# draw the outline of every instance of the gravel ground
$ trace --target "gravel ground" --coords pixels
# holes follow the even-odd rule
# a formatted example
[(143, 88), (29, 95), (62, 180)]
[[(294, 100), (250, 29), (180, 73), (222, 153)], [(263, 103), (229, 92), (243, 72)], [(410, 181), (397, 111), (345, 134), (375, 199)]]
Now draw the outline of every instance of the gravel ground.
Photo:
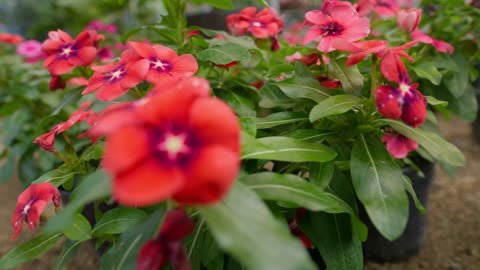
[[(472, 136), (470, 125), (454, 119), (448, 122), (441, 121), (441, 128), (448, 139), (460, 148), (465, 153), (467, 160), (467, 166), (458, 170), (457, 175), (453, 178), (448, 177), (438, 167), (434, 184), (431, 192), (427, 215), (428, 224), (426, 238), (423, 246), (418, 255), (403, 263), (387, 264), (366, 263), (365, 270), (415, 270), (420, 269), (431, 270), (476, 270), (480, 268), (480, 181), (478, 177), (480, 173), (480, 144), (475, 143)], [(31, 231), (25, 228), (21, 235), (14, 242), (9, 240), (13, 232), (10, 223), (12, 212), (15, 206), (16, 198), (21, 191), (19, 184), (15, 181), (11, 181), (7, 184), (0, 186), (0, 257), (16, 245), (34, 237), (38, 231)], [(66, 268), (70, 270), (98, 269), (98, 263), (93, 250), (89, 244), (84, 244)], [(62, 244), (60, 243), (42, 257), (16, 268), (20, 270), (33, 269), (52, 269), (56, 258), (62, 250)]]

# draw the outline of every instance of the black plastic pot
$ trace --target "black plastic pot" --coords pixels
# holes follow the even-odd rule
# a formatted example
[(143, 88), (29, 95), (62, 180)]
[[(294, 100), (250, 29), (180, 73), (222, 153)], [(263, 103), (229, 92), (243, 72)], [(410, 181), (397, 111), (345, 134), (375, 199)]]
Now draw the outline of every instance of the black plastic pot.
[[(478, 110), (477, 111), (477, 115), (475, 120), (472, 124), (473, 134), (475, 139), (477, 143), (480, 143), (480, 109)], [(476, 96), (477, 102), (480, 106), (480, 80), (478, 80), (476, 84)]]
[[(379, 262), (395, 262), (405, 260), (417, 254), (422, 244), (426, 231), (426, 215), (421, 215), (416, 208), (412, 198), (409, 195), (409, 218), (404, 232), (397, 240), (389, 241), (381, 235), (371, 222), (366, 213), (363, 207), (360, 207), (360, 218), (364, 221), (368, 228), (368, 237), (367, 241), (363, 243), (364, 256), (365, 260), (369, 260)], [(408, 167), (403, 170), (404, 174), (408, 176), (412, 181), (412, 185), (419, 199), (425, 208), (427, 207), (429, 191), (434, 178), (434, 165), (435, 164), (423, 159), (416, 163), (425, 175), (425, 178), (419, 177), (413, 169)]]

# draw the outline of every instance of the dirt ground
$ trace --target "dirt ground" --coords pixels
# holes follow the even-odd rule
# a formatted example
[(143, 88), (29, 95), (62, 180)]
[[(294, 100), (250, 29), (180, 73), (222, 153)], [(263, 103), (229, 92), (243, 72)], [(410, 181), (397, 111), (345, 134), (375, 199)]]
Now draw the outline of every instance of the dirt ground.
[[(419, 269), (432, 270), (475, 270), (480, 269), (480, 145), (474, 142), (470, 125), (457, 120), (451, 120), (449, 123), (441, 121), (441, 128), (448, 139), (456, 145), (465, 153), (467, 160), (467, 166), (458, 170), (456, 177), (450, 178), (437, 168), (435, 181), (431, 192), (427, 215), (428, 224), (426, 239), (418, 255), (403, 263), (389, 264), (379, 264), (368, 262), (365, 266), (365, 270), (415, 270)], [(10, 181), (7, 185), (0, 185), (0, 257), (14, 246), (34, 237), (35, 233), (25, 228), (17, 240), (13, 241), (9, 240), (13, 232), (10, 221), (16, 198), (21, 191), (19, 184), (15, 181)], [(93, 270), (99, 268), (97, 259), (92, 248), (89, 244), (85, 244), (65, 269), (72, 270)], [(41, 258), (15, 268), (20, 270), (33, 269), (53, 269), (54, 261), (63, 248), (60, 243)]]

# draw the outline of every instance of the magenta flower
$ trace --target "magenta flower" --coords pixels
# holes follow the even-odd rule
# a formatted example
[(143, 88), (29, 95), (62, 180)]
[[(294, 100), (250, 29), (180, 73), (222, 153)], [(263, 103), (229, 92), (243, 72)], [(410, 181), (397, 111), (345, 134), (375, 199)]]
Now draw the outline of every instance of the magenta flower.
[(41, 47), (42, 45), (39, 41), (35, 40), (27, 40), (17, 45), (16, 53), (21, 56), (25, 57), (26, 58), (25, 62), (28, 63), (32, 63), (37, 62), (45, 58), (46, 54), (42, 51)]
[(454, 51), (454, 47), (450, 44), (444, 41), (435, 39), (428, 35), (418, 29), (411, 33), (411, 38), (416, 41), (427, 44), (431, 44), (433, 46), (440, 52), (447, 52), (451, 55)]
[(405, 158), (408, 154), (410, 152), (415, 151), (418, 147), (418, 143), (402, 135), (396, 134), (384, 134), (381, 139), (383, 143), (386, 143), (387, 149), (391, 156), (398, 159)]
[(335, 44), (338, 43), (350, 43), (366, 37), (370, 32), (370, 25), (368, 19), (360, 17), (355, 9), (350, 3), (345, 1), (328, 0), (323, 3), (322, 10), (314, 10), (306, 13), (305, 18), (307, 24), (311, 26), (311, 27), (304, 37), (303, 44), (309, 43), (312, 41), (318, 41), (319, 43), (317, 47), (318, 50), (325, 53), (330, 52), (336, 49)]

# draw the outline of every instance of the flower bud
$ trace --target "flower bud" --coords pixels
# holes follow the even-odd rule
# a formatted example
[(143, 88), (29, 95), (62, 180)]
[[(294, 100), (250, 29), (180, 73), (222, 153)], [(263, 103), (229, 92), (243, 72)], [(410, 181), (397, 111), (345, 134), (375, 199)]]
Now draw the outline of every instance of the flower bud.
[(420, 9), (414, 8), (410, 8), (406, 10), (400, 10), (397, 16), (397, 23), (399, 27), (403, 30), (407, 32), (413, 32), (418, 26), (421, 18), (422, 10)]

